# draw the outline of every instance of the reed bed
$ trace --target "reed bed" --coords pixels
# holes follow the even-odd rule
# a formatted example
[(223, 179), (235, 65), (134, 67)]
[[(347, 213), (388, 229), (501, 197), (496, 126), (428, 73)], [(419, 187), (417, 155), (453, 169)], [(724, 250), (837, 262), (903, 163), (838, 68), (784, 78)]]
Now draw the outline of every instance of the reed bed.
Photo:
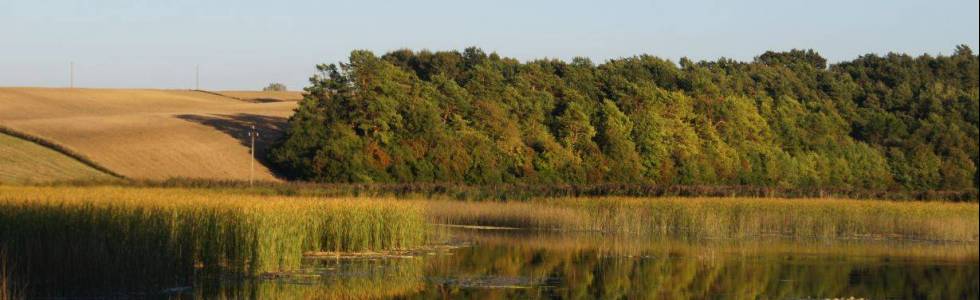
[(22, 289), (14, 282), (11, 274), (10, 273), (10, 267), (6, 257), (6, 251), (4, 248), (0, 248), (0, 300), (6, 300), (21, 299), (25, 298)]
[(432, 201), (427, 204), (426, 210), (432, 222), (444, 224), (492, 226), (570, 231), (589, 231), (651, 237), (693, 239), (738, 239), (764, 237), (786, 237), (800, 239), (907, 239), (937, 241), (978, 241), (979, 205), (972, 203), (871, 201), (867, 200), (830, 199), (722, 198), (642, 198), (598, 197), (594, 198), (552, 198), (521, 202), (480, 202)]
[[(0, 248), (6, 248), (9, 271), (5, 277), (30, 285), (34, 296), (129, 296), (150, 290), (192, 285), (195, 278), (235, 276), (239, 278), (272, 272), (294, 271), (301, 267), (305, 252), (353, 252), (365, 250), (398, 250), (419, 247), (436, 238), (445, 238), (445, 232), (434, 230), (430, 223), (506, 227), (599, 233), (605, 240), (622, 238), (702, 240), (719, 239), (745, 240), (772, 237), (808, 240), (870, 239), (948, 241), (977, 247), (980, 206), (976, 203), (851, 200), (845, 199), (577, 197), (538, 198), (522, 201), (461, 201), (442, 198), (346, 197), (323, 197), (268, 195), (230, 189), (91, 186), (0, 186)], [(119, 294), (105, 295), (106, 287)]]
[(644, 256), (658, 256), (663, 257), (679, 255), (689, 257), (704, 258), (728, 256), (757, 257), (803, 256), (864, 259), (870, 258), (883, 259), (899, 259), (956, 262), (975, 262), (980, 260), (980, 250), (975, 243), (928, 243), (912, 241), (893, 241), (889, 240), (873, 241), (855, 240), (835, 241), (799, 241), (780, 239), (748, 240), (713, 240), (693, 241), (671, 240), (655, 240), (616, 235), (612, 236), (598, 233), (574, 233), (543, 231), (478, 230), (461, 229), (453, 231), (453, 237), (487, 246), (531, 251), (544, 250), (558, 252), (584, 253), (593, 252), (603, 256), (621, 257)]
[[(348, 251), (401, 249), (423, 245), (426, 240), (427, 225), (421, 207), (415, 203), (394, 201), (387, 199), (325, 199), (294, 197), (263, 197), (181, 189), (94, 187), (89, 188), (15, 187), (0, 186), (0, 244), (8, 249), (7, 257), (15, 263), (14, 276), (25, 279), (33, 286), (48, 290), (59, 287), (130, 287), (143, 291), (148, 286), (183, 286), (194, 276), (215, 274), (248, 276), (263, 273), (297, 269), (306, 251)], [(83, 294), (95, 291), (74, 291)], [(130, 284), (138, 279), (137, 287)]]
[(952, 190), (937, 190), (913, 191), (786, 188), (771, 188), (758, 186), (726, 185), (706, 186), (686, 185), (624, 184), (598, 183), (580, 184), (507, 184), (473, 185), (450, 183), (321, 183), (294, 181), (281, 182), (260, 180), (253, 183), (243, 180), (223, 180), (173, 177), (165, 180), (122, 179), (118, 180), (84, 180), (51, 182), (44, 185), (65, 186), (96, 186), (103, 185), (139, 187), (196, 188), (212, 190), (228, 190), (232, 192), (267, 195), (334, 197), (362, 197), (439, 198), (470, 201), (525, 201), (540, 198), (561, 198), (628, 197), (730, 197), (757, 198), (836, 198), (882, 200), (908, 200), (929, 201), (978, 202), (978, 190), (974, 188), (956, 191)]

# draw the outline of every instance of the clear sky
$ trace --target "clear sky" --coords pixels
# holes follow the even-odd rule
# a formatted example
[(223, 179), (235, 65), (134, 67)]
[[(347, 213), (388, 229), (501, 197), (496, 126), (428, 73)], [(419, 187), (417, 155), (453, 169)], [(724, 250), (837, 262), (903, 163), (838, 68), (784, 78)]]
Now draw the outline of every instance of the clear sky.
[(518, 59), (589, 57), (596, 61), (645, 53), (675, 60), (685, 56), (696, 60), (726, 57), (747, 61), (767, 50), (813, 48), (833, 62), (868, 53), (950, 54), (959, 43), (978, 50), (978, 0), (964, 0), (732, 1), (501, 1), (326, 1), (176, 0), (166, 1), (116, 0), (90, 1), (0, 0), (0, 86), (67, 86), (69, 62), (75, 61), (76, 87), (194, 88), (194, 67), (200, 64), (202, 89), (258, 89), (270, 82), (284, 82), (291, 90), (304, 87), (316, 64), (343, 61), (352, 49), (369, 49), (378, 54), (400, 48), (443, 50), (476, 46)]

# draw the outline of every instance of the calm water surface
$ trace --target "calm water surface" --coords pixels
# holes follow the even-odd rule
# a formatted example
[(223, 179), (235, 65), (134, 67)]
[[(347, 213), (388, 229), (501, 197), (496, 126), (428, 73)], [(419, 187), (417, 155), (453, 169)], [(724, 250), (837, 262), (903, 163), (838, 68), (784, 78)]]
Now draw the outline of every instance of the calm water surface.
[(562, 234), (520, 231), (452, 230), (452, 242), (444, 246), (402, 256), (346, 259), (311, 259), (304, 271), (285, 278), (242, 281), (219, 280), (166, 291), (167, 296), (181, 298), (394, 298), (417, 299), (446, 298), (486, 298), (653, 299), (785, 299), (849, 297), (879, 299), (977, 299), (980, 292), (980, 270), (977, 244), (947, 244), (880, 242), (836, 242), (830, 243), (785, 241), (723, 242), (642, 241), (581, 234)]

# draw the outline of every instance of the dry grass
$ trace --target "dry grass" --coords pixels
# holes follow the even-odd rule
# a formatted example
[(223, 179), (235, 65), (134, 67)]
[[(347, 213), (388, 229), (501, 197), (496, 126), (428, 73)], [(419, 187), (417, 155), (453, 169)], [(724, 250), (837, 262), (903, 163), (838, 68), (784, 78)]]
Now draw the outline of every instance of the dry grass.
[[(0, 126), (59, 145), (68, 150), (81, 154), (102, 166), (126, 177), (140, 179), (164, 179), (173, 177), (248, 180), (250, 154), (246, 144), (248, 122), (257, 123), (263, 137), (260, 141), (260, 150), (275, 137), (296, 104), (291, 102), (252, 103), (202, 92), (177, 90), (79, 89), (35, 88), (0, 88)], [(256, 165), (256, 178), (260, 180), (276, 180), (272, 173), (260, 163)]]
[(948, 241), (977, 241), (980, 223), (980, 207), (975, 203), (911, 202), (835, 199), (716, 198), (643, 198), (598, 197), (594, 198), (553, 198), (522, 202), (477, 202), (435, 201), (428, 203), (428, 216), (437, 223), (547, 229), (569, 231), (590, 231), (641, 236), (692, 239), (739, 239), (771, 236), (804, 239), (906, 239)]
[(25, 184), (64, 181), (103, 181), (115, 179), (110, 175), (106, 174), (69, 156), (38, 144), (12, 136), (0, 133), (0, 183)]

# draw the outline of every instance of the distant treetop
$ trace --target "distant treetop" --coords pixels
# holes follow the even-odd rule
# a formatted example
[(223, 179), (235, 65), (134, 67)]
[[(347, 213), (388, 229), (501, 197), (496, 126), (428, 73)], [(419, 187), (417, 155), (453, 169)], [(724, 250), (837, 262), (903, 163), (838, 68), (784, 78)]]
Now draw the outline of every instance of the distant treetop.
[(270, 83), (269, 85), (263, 88), (263, 91), (287, 91), (287, 87), (284, 84), (280, 83)]

